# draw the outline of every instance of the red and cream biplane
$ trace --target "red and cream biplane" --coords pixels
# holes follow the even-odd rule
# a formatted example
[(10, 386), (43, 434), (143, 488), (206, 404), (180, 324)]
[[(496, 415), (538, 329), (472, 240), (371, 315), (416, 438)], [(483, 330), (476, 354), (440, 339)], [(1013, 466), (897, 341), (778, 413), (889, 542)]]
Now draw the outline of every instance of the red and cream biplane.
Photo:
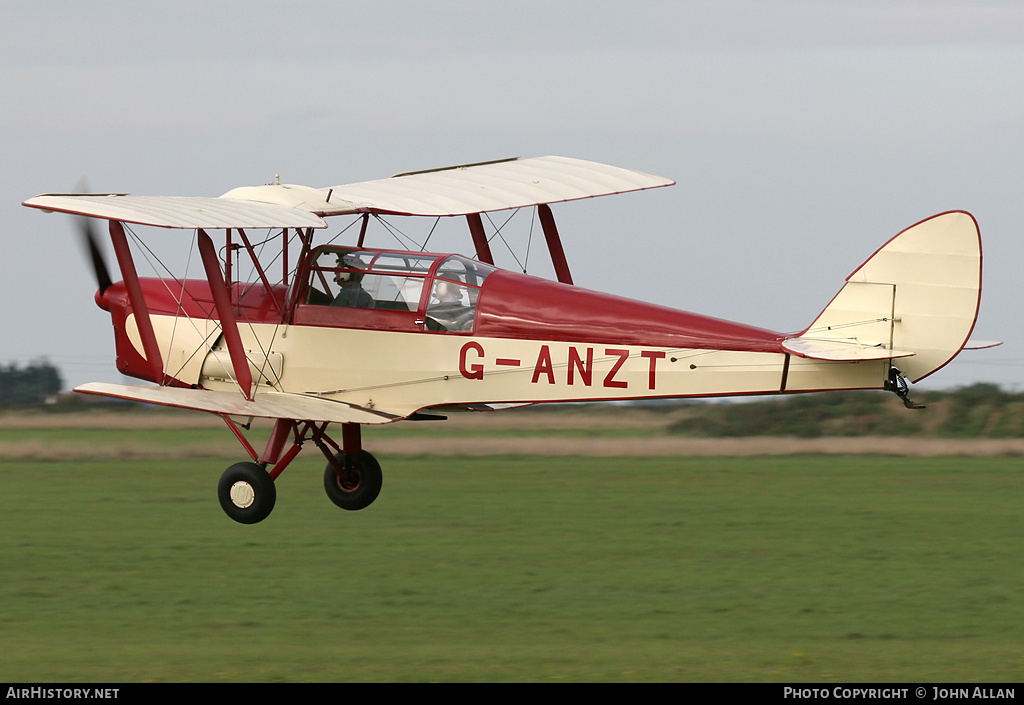
[[(223, 509), (235, 521), (254, 524), (268, 516), (277, 500), (274, 481), (309, 440), (327, 456), (324, 483), (329, 499), (344, 509), (363, 509), (376, 498), (382, 486), (381, 466), (361, 445), (361, 425), (444, 418), (445, 414), (537, 403), (803, 392), (844, 389), (891, 389), (910, 407), (906, 380), (917, 381), (945, 365), (967, 345), (980, 302), (981, 250), (978, 223), (966, 212), (948, 212), (929, 218), (895, 236), (850, 275), (841, 290), (804, 332), (788, 335), (574, 287), (549, 204), (673, 185), (670, 179), (576, 159), (544, 157), (473, 164), (327, 188), (275, 184), (235, 189), (217, 198), (104, 195), (41, 195), (23, 202), (25, 206), (106, 220), (122, 279), (112, 283), (95, 242), (90, 240), (99, 284), (95, 302), (113, 317), (118, 371), (154, 385), (84, 384), (75, 391), (219, 414), (252, 459), (232, 465), (221, 477), (218, 494)], [(536, 207), (558, 282), (495, 268), (481, 214)], [(383, 216), (465, 217), (475, 250), (474, 256), (364, 247), (368, 222)], [(134, 224), (191, 231), (205, 272), (204, 279), (140, 278), (129, 242)], [(315, 233), (329, 226), (325, 219), (344, 216), (359, 229), (347, 244), (316, 242)], [(255, 417), (276, 420), (261, 452), (242, 431)], [(237, 281), (238, 259), (251, 258), (255, 281)], [(340, 444), (326, 434), (330, 424), (341, 424)], [(276, 262), (260, 260), (269, 243), (274, 245)], [(219, 248), (209, 232), (221, 230)], [(259, 243), (250, 233), (268, 231)]]

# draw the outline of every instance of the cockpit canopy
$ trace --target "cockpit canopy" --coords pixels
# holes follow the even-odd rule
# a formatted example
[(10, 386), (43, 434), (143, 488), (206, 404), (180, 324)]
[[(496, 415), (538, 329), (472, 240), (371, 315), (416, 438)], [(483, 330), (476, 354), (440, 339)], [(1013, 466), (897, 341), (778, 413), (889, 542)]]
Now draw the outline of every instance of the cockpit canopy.
[(305, 303), (314, 305), (378, 310), (382, 319), (390, 315), (385, 312), (423, 313), (428, 331), (471, 332), (481, 285), (494, 267), (457, 255), (438, 255), (409, 252), (380, 251), (338, 246), (322, 246), (313, 251)]

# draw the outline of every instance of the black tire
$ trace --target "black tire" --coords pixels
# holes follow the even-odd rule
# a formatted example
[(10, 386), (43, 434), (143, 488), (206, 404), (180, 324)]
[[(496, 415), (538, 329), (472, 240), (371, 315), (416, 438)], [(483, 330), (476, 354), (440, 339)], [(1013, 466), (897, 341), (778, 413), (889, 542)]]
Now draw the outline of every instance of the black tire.
[(270, 514), (276, 504), (276, 487), (274, 481), (262, 466), (252, 462), (241, 462), (233, 465), (224, 472), (218, 484), (218, 497), (222, 508), (229, 517), (239, 523), (252, 524), (260, 522)]
[(378, 496), (382, 487), (382, 472), (378, 462), (369, 452), (363, 451), (359, 455), (347, 456), (341, 452), (335, 454), (335, 460), (346, 469), (344, 477), (340, 477), (331, 463), (327, 464), (324, 475), (325, 491), (332, 502), (340, 508), (348, 510), (358, 510), (369, 506)]

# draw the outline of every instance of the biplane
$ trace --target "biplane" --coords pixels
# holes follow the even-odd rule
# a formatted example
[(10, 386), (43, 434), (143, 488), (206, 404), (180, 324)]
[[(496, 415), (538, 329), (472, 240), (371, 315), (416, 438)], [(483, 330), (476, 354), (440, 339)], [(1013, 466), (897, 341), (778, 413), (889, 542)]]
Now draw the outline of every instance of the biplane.
[[(226, 469), (217, 487), (221, 507), (235, 521), (252, 524), (268, 517), (276, 502), (275, 480), (310, 441), (326, 455), (324, 486), (329, 499), (343, 509), (358, 510), (372, 503), (383, 486), (380, 463), (362, 446), (361, 426), (446, 418), (449, 414), (543, 403), (791, 393), (826, 390), (889, 389), (914, 408), (907, 387), (949, 363), (968, 343), (980, 302), (982, 262), (979, 228), (970, 213), (953, 210), (927, 219), (897, 234), (854, 271), (822, 313), (801, 333), (785, 334), (575, 287), (553, 217), (551, 204), (673, 185), (672, 179), (576, 159), (543, 157), (472, 164), (326, 188), (275, 183), (231, 190), (219, 197), (152, 197), (117, 194), (48, 194), (26, 200), (25, 206), (106, 222), (122, 280), (113, 282), (93, 235), (89, 239), (98, 286), (94, 301), (113, 318), (117, 370), (150, 385), (87, 383), (76, 392), (206, 412), (220, 416), (250, 458)], [(535, 209), (556, 276), (551, 280), (496, 267), (482, 215), (521, 208)], [(384, 217), (465, 218), (473, 255), (368, 247), (367, 226)], [(205, 275), (199, 278), (139, 277), (132, 252), (138, 225), (190, 232)], [(330, 219), (346, 217), (353, 233), (343, 242), (320, 238)], [(245, 433), (255, 418), (274, 420), (267, 440), (254, 446)], [(251, 259), (253, 275), (240, 281), (238, 260)], [(327, 434), (340, 425), (340, 439)], [(276, 253), (265, 263), (268, 244)]]

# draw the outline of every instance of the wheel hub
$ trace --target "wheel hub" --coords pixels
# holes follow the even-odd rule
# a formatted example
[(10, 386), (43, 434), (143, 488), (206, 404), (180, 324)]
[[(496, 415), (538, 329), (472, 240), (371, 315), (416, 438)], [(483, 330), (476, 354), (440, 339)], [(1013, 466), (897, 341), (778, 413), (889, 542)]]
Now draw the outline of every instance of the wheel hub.
[(250, 483), (243, 481), (238, 481), (232, 485), (229, 495), (232, 502), (236, 507), (243, 509), (247, 508), (252, 505), (255, 500), (255, 491)]
[(360, 477), (359, 473), (348, 469), (344, 474), (344, 476), (338, 476), (338, 484), (340, 489), (347, 492), (355, 491), (359, 487), (360, 481)]

